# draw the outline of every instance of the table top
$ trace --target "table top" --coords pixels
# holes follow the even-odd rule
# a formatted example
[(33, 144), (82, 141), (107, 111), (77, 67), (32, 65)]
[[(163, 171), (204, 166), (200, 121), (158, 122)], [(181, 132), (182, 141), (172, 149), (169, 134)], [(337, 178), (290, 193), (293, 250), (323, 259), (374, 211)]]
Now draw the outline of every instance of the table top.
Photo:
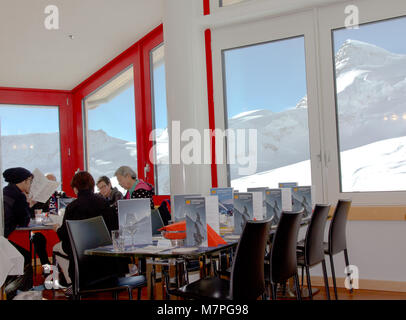
[(31, 220), (28, 226), (26, 227), (18, 227), (14, 230), (21, 231), (28, 231), (45, 230), (49, 230), (54, 228), (55, 223), (53, 222), (49, 224), (36, 223), (35, 220)]
[(153, 245), (138, 245), (133, 248), (130, 246), (126, 246), (124, 251), (115, 251), (112, 245), (104, 246), (92, 249), (85, 250), (85, 255), (121, 257), (147, 257), (168, 259), (171, 258), (189, 258), (194, 259), (204, 255), (212, 255), (224, 250), (234, 247), (238, 244), (238, 240), (230, 240), (227, 244), (216, 246), (218, 247), (188, 247), (184, 246), (178, 247), (157, 247), (156, 245), (157, 241), (153, 241)]

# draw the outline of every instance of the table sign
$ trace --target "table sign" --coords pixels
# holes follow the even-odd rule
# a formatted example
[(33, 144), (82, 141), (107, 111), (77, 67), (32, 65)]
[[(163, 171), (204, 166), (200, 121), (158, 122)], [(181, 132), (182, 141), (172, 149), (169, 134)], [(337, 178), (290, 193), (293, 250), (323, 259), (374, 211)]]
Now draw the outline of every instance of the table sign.
[(234, 234), (241, 234), (246, 221), (251, 220), (263, 220), (263, 215), (262, 202), (263, 204), (262, 195), (260, 192), (251, 192), (249, 193), (234, 193)]
[(282, 190), (280, 189), (267, 189), (265, 193), (265, 200), (267, 212), (267, 218), (272, 218), (272, 223), (276, 225), (279, 221), (282, 211)]
[(220, 219), (220, 227), (231, 227), (234, 225), (233, 218), (234, 203), (233, 198), (233, 188), (230, 187), (226, 188), (211, 188), (210, 193), (212, 196), (217, 195), (218, 199)]
[(266, 202), (265, 203), (266, 193), (267, 187), (256, 187), (254, 188), (247, 188), (247, 192), (260, 192), (262, 194), (263, 206), (263, 219), (266, 219), (267, 215)]
[(132, 234), (134, 243), (139, 244), (152, 244), (152, 224), (151, 219), (150, 198), (143, 198), (141, 199), (136, 199), (118, 200), (119, 229), (124, 231), (125, 245), (131, 245), (131, 236)]
[(206, 213), (206, 197), (193, 197), (185, 200), (186, 226), (186, 245), (189, 246), (208, 247), (207, 236)]
[(303, 209), (304, 209), (304, 211), (303, 216), (306, 217), (312, 214), (312, 187), (310, 186), (299, 186), (301, 187), (296, 187), (292, 188), (292, 201), (293, 211), (299, 211)]
[(171, 196), (171, 203), (173, 215), (172, 213), (172, 219), (176, 222), (180, 221), (185, 219), (185, 198), (188, 197), (200, 196), (200, 194), (181, 194), (179, 195), (175, 195)]

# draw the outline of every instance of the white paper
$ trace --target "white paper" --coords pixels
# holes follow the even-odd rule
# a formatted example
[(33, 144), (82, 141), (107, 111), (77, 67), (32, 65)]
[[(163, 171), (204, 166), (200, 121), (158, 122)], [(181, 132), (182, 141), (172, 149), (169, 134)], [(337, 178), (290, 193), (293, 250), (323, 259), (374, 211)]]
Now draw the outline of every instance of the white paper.
[(30, 193), (30, 197), (34, 200), (38, 202), (44, 203), (48, 201), (48, 200), (58, 187), (60, 183), (55, 181), (48, 180), (40, 170), (36, 168), (33, 172), (34, 177), (31, 186)]
[(253, 214), (255, 219), (258, 220), (263, 220), (263, 197), (262, 192), (251, 192), (253, 196), (252, 195), (253, 209)]
[(20, 252), (5, 238), (0, 235), (0, 286), (2, 286), (5, 280), (8, 275), (22, 275), (24, 272), (24, 258)]
[(218, 196), (207, 196), (205, 197), (206, 205), (206, 223), (218, 234), (220, 234), (220, 217), (218, 200)]
[(292, 193), (291, 188), (281, 188), (282, 194), (282, 210), (285, 211), (292, 211)]

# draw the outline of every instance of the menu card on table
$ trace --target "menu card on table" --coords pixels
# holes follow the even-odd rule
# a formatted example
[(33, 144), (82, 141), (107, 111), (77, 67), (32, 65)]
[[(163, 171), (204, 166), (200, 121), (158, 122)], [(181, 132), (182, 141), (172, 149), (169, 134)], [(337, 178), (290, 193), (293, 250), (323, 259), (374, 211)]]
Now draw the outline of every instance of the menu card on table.
[(282, 192), (282, 210), (285, 211), (292, 211), (292, 188), (299, 186), (297, 182), (281, 182), (277, 185), (281, 188)]
[(131, 237), (133, 236), (134, 241), (137, 245), (142, 244), (152, 244), (152, 226), (151, 219), (150, 198), (141, 198), (139, 199), (118, 200), (118, 207), (119, 229), (124, 231), (125, 245), (131, 245), (132, 241)]
[(188, 197), (201, 196), (198, 194), (181, 194), (179, 195), (175, 195), (171, 196), (172, 215), (172, 219), (176, 222), (180, 221), (185, 219), (185, 199)]
[(266, 190), (269, 188), (265, 187), (256, 187), (254, 188), (247, 188), (247, 192), (260, 192), (262, 194), (263, 204), (263, 218), (266, 218), (267, 216), (266, 205), (265, 201), (266, 195)]
[(220, 219), (220, 227), (233, 227), (233, 212), (234, 208), (233, 195), (233, 188), (211, 188), (211, 196), (218, 196), (218, 200)]
[(206, 212), (206, 197), (194, 197), (185, 200), (186, 226), (186, 245), (189, 246), (207, 247), (208, 245), (207, 231)]
[(265, 193), (265, 201), (267, 212), (266, 218), (272, 218), (272, 223), (276, 225), (279, 221), (282, 211), (282, 190), (280, 189), (267, 189)]
[(248, 193), (234, 193), (234, 234), (241, 234), (245, 225), (246, 221), (250, 220), (254, 220), (254, 218), (258, 220), (262, 220), (263, 216), (263, 212), (262, 205), (263, 201), (262, 198), (262, 194), (258, 192), (252, 192)]
[(303, 209), (304, 210), (303, 217), (307, 217), (311, 215), (312, 211), (312, 187), (310, 186), (299, 186), (301, 187), (296, 187), (292, 188), (292, 201), (293, 211), (299, 211)]

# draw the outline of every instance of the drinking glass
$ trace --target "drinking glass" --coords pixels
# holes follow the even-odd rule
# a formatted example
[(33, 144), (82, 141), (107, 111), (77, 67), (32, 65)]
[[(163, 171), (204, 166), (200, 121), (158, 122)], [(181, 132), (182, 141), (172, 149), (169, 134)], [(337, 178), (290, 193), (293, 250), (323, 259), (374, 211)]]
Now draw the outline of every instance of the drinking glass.
[(113, 250), (116, 251), (124, 251), (124, 240), (122, 230), (112, 230), (111, 232), (112, 236)]

